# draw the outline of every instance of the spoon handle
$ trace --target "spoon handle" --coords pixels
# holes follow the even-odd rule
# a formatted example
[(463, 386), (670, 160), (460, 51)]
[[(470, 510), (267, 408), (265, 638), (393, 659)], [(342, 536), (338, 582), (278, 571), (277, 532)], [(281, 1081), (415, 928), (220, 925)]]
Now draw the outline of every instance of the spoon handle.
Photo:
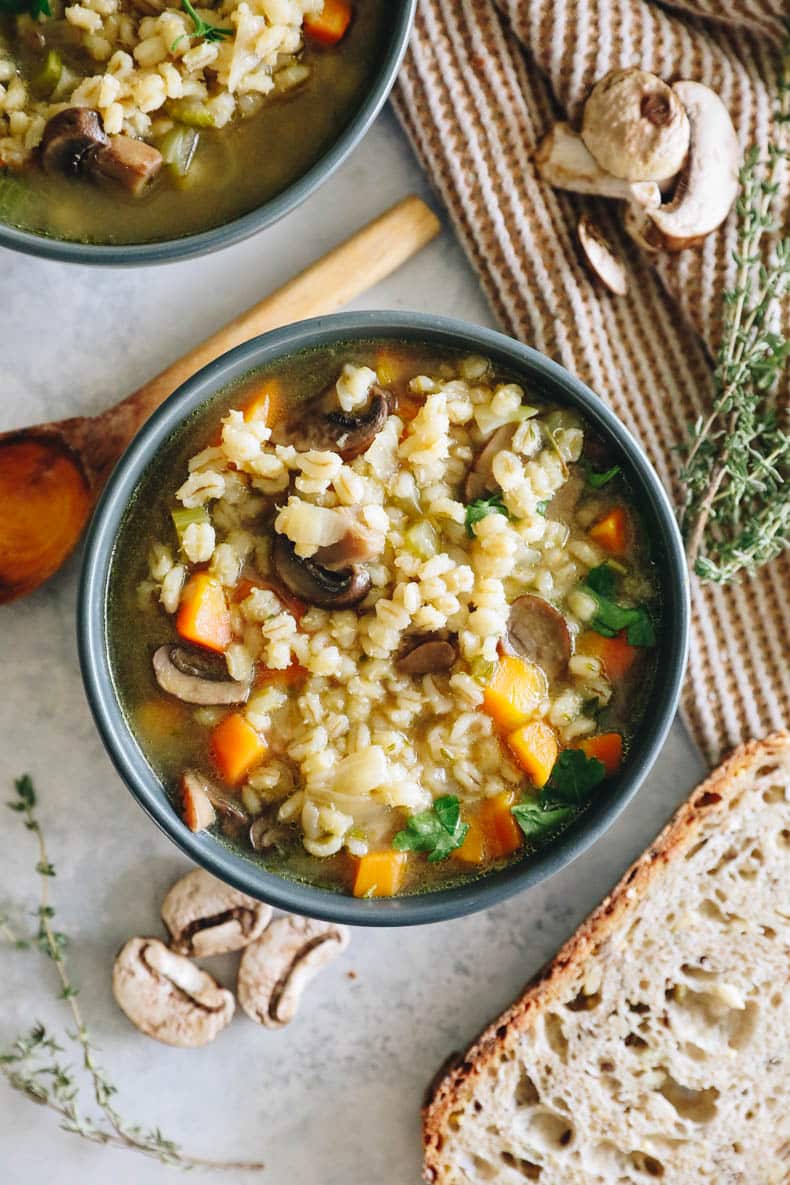
[(389, 275), (436, 236), (441, 227), (438, 218), (422, 200), (412, 195), (402, 200), (268, 296), (212, 335), (118, 404), (101, 414), (94, 422), (96, 430), (91, 432), (90, 462), (99, 480), (115, 461), (141, 425), (166, 398), (194, 373), (232, 348), (261, 333), (310, 317), (334, 312)]

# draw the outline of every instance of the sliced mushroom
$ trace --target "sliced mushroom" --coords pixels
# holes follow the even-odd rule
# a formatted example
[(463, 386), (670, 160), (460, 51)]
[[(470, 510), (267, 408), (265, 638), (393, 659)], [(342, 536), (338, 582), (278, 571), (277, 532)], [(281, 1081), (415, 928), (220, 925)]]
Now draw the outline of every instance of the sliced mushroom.
[[(324, 395), (298, 409), (294, 415), (274, 425), (271, 439), (276, 444), (292, 444), (301, 451), (316, 450), (337, 452), (347, 462), (366, 452), (386, 423), (392, 407), (392, 395), (387, 391), (375, 385), (370, 388), (370, 398), (367, 410), (355, 416), (336, 409), (328, 411), (324, 408), (328, 397)], [(330, 390), (334, 395), (334, 385)]]
[(179, 793), (182, 818), (186, 825), (195, 832), (208, 828), (215, 822), (217, 812), (233, 823), (244, 824), (249, 817), (241, 804), (225, 794), (209, 779), (199, 772), (191, 770), (183, 773), (179, 785)]
[(342, 537), (334, 543), (319, 548), (310, 559), (323, 568), (335, 572), (347, 569), (352, 565), (370, 562), (381, 556), (386, 540), (384, 533), (369, 526), (361, 520), (358, 514), (350, 508), (342, 507), (335, 512), (345, 518), (348, 525)]
[(234, 994), (219, 985), (213, 978), (186, 958), (170, 950), (156, 938), (134, 937), (125, 944), (115, 959), (112, 983), (115, 999), (130, 1021), (143, 1033), (166, 1044), (183, 1048), (195, 1048), (208, 1044), (231, 1021), (235, 1008)]
[(689, 120), (681, 96), (655, 74), (634, 67), (609, 72), (594, 86), (584, 106), (581, 136), (588, 150), (603, 169), (615, 177), (632, 182), (661, 181), (674, 176), (682, 167), (689, 148), (690, 133)]
[(655, 181), (627, 181), (606, 172), (590, 153), (581, 137), (565, 122), (560, 122), (553, 127), (540, 143), (535, 156), (535, 163), (543, 179), (553, 186), (579, 193), (611, 197), (621, 199), (639, 206), (658, 206), (661, 201), (661, 192)]
[(241, 682), (228, 679), (226, 669), (223, 678), (219, 669), (194, 652), (179, 646), (164, 644), (154, 652), (152, 662), (155, 678), (162, 689), (186, 703), (204, 705), (230, 705), (243, 703), (247, 700), (250, 690), (250, 682)]
[(624, 215), (624, 227), (628, 235), (640, 248), (653, 255), (662, 249), (663, 243), (663, 238), (646, 210), (631, 205), (626, 207)]
[(64, 109), (49, 119), (44, 129), (39, 149), (41, 165), (46, 173), (60, 173), (70, 176), (78, 176), (98, 150), (106, 146), (108, 142), (99, 113), (91, 108), (74, 107)]
[(402, 673), (418, 676), (428, 674), (445, 672), (451, 669), (458, 656), (457, 648), (450, 640), (429, 636), (412, 639), (413, 645), (396, 660), (397, 669)]
[(498, 453), (508, 448), (518, 425), (514, 423), (506, 423), (494, 431), (492, 435), (476, 458), (465, 479), (464, 494), (466, 502), (474, 501), (497, 487), (492, 472), (493, 462)]
[(672, 201), (650, 213), (650, 217), (661, 238), (661, 245), (669, 250), (678, 251), (696, 244), (725, 220), (737, 196), (740, 152), (736, 134), (728, 110), (716, 93), (702, 84), (685, 80), (674, 83), (673, 92), (688, 113), (691, 129), (691, 141), (687, 164), (679, 180)]
[(139, 197), (157, 177), (163, 165), (163, 155), (155, 148), (144, 141), (123, 135), (111, 136), (108, 144), (96, 151), (90, 161), (89, 167), (92, 174), (99, 178), (105, 178), (121, 185), (135, 197)]
[(216, 812), (205, 787), (206, 781), (202, 775), (188, 771), (181, 776), (179, 788), (180, 808), (183, 821), (191, 831), (196, 832), (209, 828), (216, 821)]
[(165, 897), (161, 912), (162, 919), (171, 937), (170, 948), (178, 954), (200, 957), (230, 952), (244, 947), (259, 937), (271, 919), (272, 911), (270, 907), (223, 883), (201, 869), (195, 869), (175, 883)]
[(295, 1016), (302, 992), (313, 977), (346, 948), (349, 942), (349, 933), (346, 927), (303, 917), (285, 916), (276, 919), (255, 942), (245, 948), (239, 967), (237, 990), (240, 1005), (252, 1019), (268, 1028), (279, 1028), (289, 1023)]
[(502, 644), (510, 652), (533, 662), (542, 669), (550, 682), (557, 680), (566, 672), (571, 653), (571, 639), (567, 624), (562, 614), (541, 597), (525, 595), (516, 599), (511, 605), (507, 631)]
[(616, 295), (625, 295), (628, 287), (627, 273), (624, 264), (615, 254), (602, 232), (588, 215), (583, 215), (578, 222), (578, 233), (579, 241), (589, 266), (597, 277), (609, 291)]
[(262, 815), (254, 820), (249, 831), (249, 839), (251, 847), (256, 851), (264, 851), (270, 848), (283, 848), (288, 846), (291, 834), (285, 826), (274, 825), (268, 815)]
[(362, 566), (354, 565), (337, 572), (323, 567), (311, 559), (296, 556), (292, 542), (285, 535), (275, 534), (272, 552), (272, 562), (275, 575), (290, 593), (307, 603), (325, 608), (345, 608), (354, 606), (365, 597), (370, 588), (370, 575)]

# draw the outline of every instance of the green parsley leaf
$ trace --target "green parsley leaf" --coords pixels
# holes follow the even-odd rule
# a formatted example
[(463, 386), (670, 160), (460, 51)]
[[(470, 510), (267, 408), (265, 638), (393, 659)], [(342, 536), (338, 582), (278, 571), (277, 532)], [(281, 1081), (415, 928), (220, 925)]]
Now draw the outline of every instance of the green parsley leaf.
[(234, 31), (232, 28), (217, 26), (203, 20), (197, 13), (189, 0), (181, 0), (181, 7), (193, 21), (194, 29), (191, 34), (184, 34), (177, 38), (170, 47), (172, 52), (182, 39), (202, 38), (205, 42), (218, 42), (232, 36)]
[(580, 749), (565, 749), (560, 754), (555, 763), (546, 786), (541, 791), (539, 799), (543, 810), (550, 810), (563, 806), (577, 808), (582, 805), (588, 793), (604, 780), (606, 772), (603, 763), (596, 758), (590, 758)]
[(28, 14), (35, 19), (41, 16), (51, 17), (52, 13), (49, 0), (0, 0), (0, 13), (6, 13), (16, 15)]
[(644, 606), (625, 607), (611, 598), (615, 590), (616, 572), (610, 564), (604, 563), (589, 571), (583, 589), (596, 600), (596, 612), (589, 624), (594, 631), (606, 637), (613, 637), (625, 628), (629, 645), (640, 647), (649, 647), (655, 644), (655, 630), (650, 615)]
[(604, 562), (588, 572), (586, 579), (587, 586), (595, 592), (604, 597), (611, 597), (615, 591), (616, 579), (616, 574), (614, 570), (608, 563)]
[(586, 472), (586, 484), (595, 490), (601, 488), (622, 472), (621, 466), (615, 465), (609, 469), (598, 473), (588, 466)]
[(576, 813), (574, 808), (570, 806), (559, 806), (547, 809), (541, 806), (539, 801), (519, 803), (510, 810), (526, 838), (532, 840), (542, 840), (559, 827), (563, 825)]
[(394, 836), (392, 843), (393, 848), (398, 851), (419, 851), (428, 852), (428, 862), (437, 862), (449, 856), (451, 852), (461, 846), (468, 831), (468, 824), (462, 823), (460, 817), (460, 806), (458, 798), (452, 795), (445, 795), (436, 799), (431, 809), (410, 817), (405, 828)]
[(476, 523), (491, 513), (498, 513), (510, 518), (509, 512), (503, 502), (501, 492), (497, 492), (485, 497), (480, 498), (466, 505), (465, 524), (468, 537), (474, 538), (474, 532), (473, 528)]

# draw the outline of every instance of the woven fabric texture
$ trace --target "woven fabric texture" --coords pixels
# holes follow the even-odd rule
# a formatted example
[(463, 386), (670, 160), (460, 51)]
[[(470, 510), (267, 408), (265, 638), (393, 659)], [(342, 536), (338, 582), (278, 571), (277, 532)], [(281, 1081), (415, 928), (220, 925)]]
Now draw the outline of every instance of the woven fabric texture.
[[(394, 96), (397, 113), (450, 216), (503, 329), (561, 362), (605, 399), (642, 443), (667, 488), (679, 502), (677, 443), (711, 397), (711, 361), (721, 329), (722, 291), (734, 278), (735, 213), (697, 249), (650, 258), (639, 251), (621, 229), (621, 203), (554, 191), (539, 178), (531, 158), (537, 144), (558, 118), (576, 120), (592, 84), (610, 69), (638, 65), (670, 80), (690, 78), (713, 87), (730, 110), (742, 148), (771, 141), (784, 0), (685, 0), (670, 6), (633, 0), (420, 0), (413, 38)], [(736, 743), (781, 727), (790, 719), (790, 554), (786, 552), (757, 576), (725, 588), (692, 582), (692, 647), (682, 703), (686, 723), (711, 764)], [(612, 297), (595, 284), (579, 257), (574, 228), (583, 211), (590, 211), (628, 265), (628, 296)], [(781, 223), (788, 225), (790, 179), (785, 172), (780, 203)], [(787, 300), (781, 313), (787, 331), (790, 312)], [(789, 383), (777, 395), (786, 403)]]

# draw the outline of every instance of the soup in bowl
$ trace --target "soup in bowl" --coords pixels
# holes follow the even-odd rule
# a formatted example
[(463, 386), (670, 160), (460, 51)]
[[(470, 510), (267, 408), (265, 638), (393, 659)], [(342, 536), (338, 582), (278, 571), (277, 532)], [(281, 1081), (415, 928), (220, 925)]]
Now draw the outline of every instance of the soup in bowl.
[(14, 0), (0, 12), (0, 241), (28, 250), (86, 262), (131, 262), (180, 257), (224, 245), (276, 220), (327, 177), (363, 134), (389, 92), (404, 49), (415, 0), (222, 0), (205, 8), (185, 0), (89, 0), (71, 5), (60, 0)]
[(105, 740), (126, 781), (163, 826), (199, 860), (249, 892), (304, 912), (373, 923), (430, 920), (486, 905), (567, 861), (598, 834), (644, 778), (674, 712), (686, 643), (685, 576), (674, 521), (657, 480), (631, 438), (591, 393), (543, 357), (496, 334), (426, 318), (367, 314), (316, 321), (265, 336), (202, 372), (158, 412), (123, 459), (99, 507), (87, 551), (81, 606), (81, 652), (88, 691)]

